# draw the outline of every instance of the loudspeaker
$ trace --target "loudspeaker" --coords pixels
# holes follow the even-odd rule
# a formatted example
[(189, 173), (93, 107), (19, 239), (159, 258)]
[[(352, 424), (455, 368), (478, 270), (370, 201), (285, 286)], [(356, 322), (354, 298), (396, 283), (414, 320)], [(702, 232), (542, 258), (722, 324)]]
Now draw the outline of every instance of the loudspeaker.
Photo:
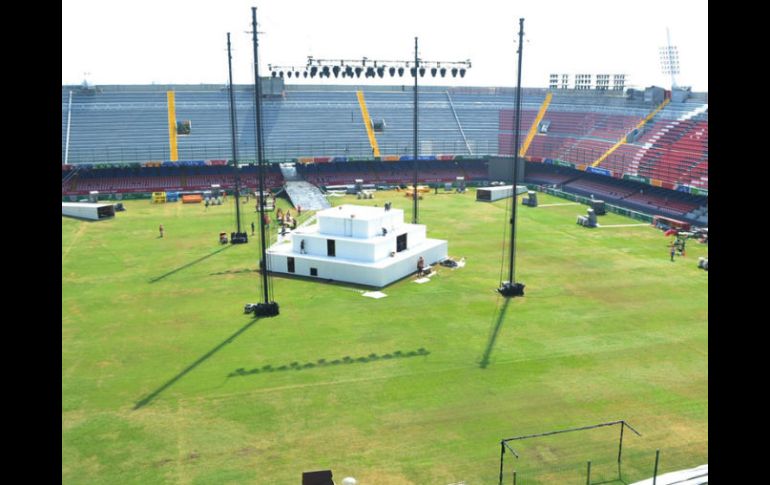
[(331, 470), (323, 470), (325, 471), (303, 472), (302, 479), (302, 485), (334, 485), (332, 478), (332, 474)]

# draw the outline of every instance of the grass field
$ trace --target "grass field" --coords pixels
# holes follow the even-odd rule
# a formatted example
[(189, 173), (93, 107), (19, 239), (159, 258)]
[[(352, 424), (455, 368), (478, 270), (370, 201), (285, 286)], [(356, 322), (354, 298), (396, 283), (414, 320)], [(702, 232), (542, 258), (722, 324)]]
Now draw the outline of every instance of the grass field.
[[(622, 419), (629, 421), (643, 436), (624, 435), (624, 476), (636, 481), (651, 476), (655, 449), (661, 449), (661, 473), (708, 463), (708, 274), (696, 266), (708, 248), (690, 240), (686, 257), (669, 262), (668, 238), (648, 225), (586, 229), (574, 223), (586, 206), (518, 207), (516, 279), (526, 284), (526, 297), (506, 300), (496, 293), (507, 252), (503, 247), (506, 201), (479, 203), (469, 194), (428, 194), (420, 205), (420, 222), (428, 225), (428, 237), (449, 240), (449, 256), (467, 260), (464, 269), (441, 268), (428, 284), (417, 285), (409, 277), (383, 289), (388, 297), (377, 300), (360, 296), (364, 288), (277, 276), (273, 280), (280, 316), (261, 320), (243, 314), (243, 304), (260, 301), (258, 240), (239, 246), (219, 246), (218, 232), (234, 230), (234, 208), (126, 201), (127, 210), (109, 221), (85, 222), (62, 217), (62, 477), (65, 484), (211, 484), (234, 483), (300, 484), (302, 471), (332, 469), (337, 482), (354, 475), (361, 484), (446, 484), (463, 481), (470, 485), (498, 483), (501, 438)], [(518, 467), (520, 483), (580, 483), (586, 460), (593, 460), (596, 481), (617, 459), (617, 428), (515, 443), (520, 459), (506, 455), (506, 476)], [(333, 203), (383, 204), (387, 199), (410, 215), (411, 202), (400, 194), (379, 192), (374, 200), (332, 199)], [(598, 218), (602, 225), (638, 223), (612, 213)], [(539, 193), (540, 204), (562, 204), (566, 201)], [(245, 212), (246, 225), (256, 219), (251, 202)], [(167, 233), (158, 239), (161, 222)]]

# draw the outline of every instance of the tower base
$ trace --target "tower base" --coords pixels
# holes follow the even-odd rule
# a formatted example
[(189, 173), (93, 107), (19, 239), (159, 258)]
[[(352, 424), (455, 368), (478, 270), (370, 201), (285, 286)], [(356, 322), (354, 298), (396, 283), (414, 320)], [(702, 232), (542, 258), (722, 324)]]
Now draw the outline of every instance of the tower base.
[(501, 294), (506, 297), (524, 296), (524, 289), (525, 285), (521, 283), (511, 283), (506, 281), (502, 283), (501, 287), (496, 290)]
[(254, 313), (255, 317), (268, 317), (275, 316), (279, 314), (279, 306), (277, 302), (270, 302), (268, 303), (264, 303), (246, 304), (244, 308), (244, 314)]

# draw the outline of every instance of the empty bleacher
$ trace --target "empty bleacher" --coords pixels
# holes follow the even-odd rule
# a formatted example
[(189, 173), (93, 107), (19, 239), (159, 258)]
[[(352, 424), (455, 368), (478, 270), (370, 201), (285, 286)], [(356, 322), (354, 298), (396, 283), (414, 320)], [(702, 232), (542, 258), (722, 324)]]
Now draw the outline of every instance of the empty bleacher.
[[(657, 190), (684, 188), (684, 192), (708, 189), (708, 97), (694, 95), (684, 103), (669, 103), (648, 122), (641, 123), (657, 106), (616, 93), (583, 92), (556, 90), (542, 120), (548, 129), (536, 133), (524, 157), (531, 161), (560, 160), (585, 170), (621, 140), (628, 140), (598, 164), (617, 179), (627, 174), (649, 182), (651, 190), (624, 192), (618, 188), (618, 180), (595, 181), (584, 172), (577, 177), (542, 172), (541, 183), (564, 184), (569, 189), (610, 197), (643, 207), (659, 207), (700, 218), (708, 214), (694, 212), (699, 206)], [(375, 86), (362, 88), (371, 120), (386, 122), (376, 135), (383, 163), (352, 161), (372, 158), (372, 150), (354, 86), (285, 86), (282, 92), (262, 99), (264, 153), (267, 162), (300, 161), (298, 172), (304, 180), (319, 185), (351, 184), (358, 177), (369, 183), (412, 183), (413, 161), (397, 159), (413, 155), (414, 94), (410, 86)], [(175, 90), (176, 119), (192, 121), (191, 134), (177, 136), (179, 160), (226, 160), (232, 158), (228, 90), (222, 85), (193, 86), (103, 86), (88, 92), (72, 86), (62, 86), (62, 156), (70, 165), (161, 162), (170, 160), (166, 91)], [(419, 92), (419, 182), (424, 183), (452, 182), (461, 175), (470, 183), (488, 179), (484, 156), (513, 154), (515, 90), (511, 88), (488, 88), (424, 86)], [(221, 167), (169, 167), (165, 166), (128, 170), (84, 170), (63, 179), (62, 194), (93, 190), (108, 191), (197, 190), (218, 183), (226, 187), (234, 186), (234, 175)], [(238, 161), (251, 164), (257, 159), (253, 86), (236, 86)], [(519, 142), (523, 143), (547, 94), (545, 89), (523, 89)], [(266, 181), (271, 188), (279, 188), (285, 183), (278, 167), (270, 162)], [(242, 173), (242, 183), (257, 187), (256, 167), (247, 167)], [(441, 155), (461, 155), (474, 160), (441, 160)]]

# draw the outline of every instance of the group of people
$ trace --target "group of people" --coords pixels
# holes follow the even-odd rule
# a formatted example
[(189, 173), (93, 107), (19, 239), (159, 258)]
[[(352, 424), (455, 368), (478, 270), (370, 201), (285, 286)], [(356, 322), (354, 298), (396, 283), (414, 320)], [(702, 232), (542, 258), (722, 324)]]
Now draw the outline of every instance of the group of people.
[(296, 218), (292, 217), (291, 213), (288, 208), (284, 214), (279, 207), (276, 214), (276, 220), (281, 226), (284, 231), (287, 227), (291, 227), (291, 229), (296, 229), (298, 223)]

